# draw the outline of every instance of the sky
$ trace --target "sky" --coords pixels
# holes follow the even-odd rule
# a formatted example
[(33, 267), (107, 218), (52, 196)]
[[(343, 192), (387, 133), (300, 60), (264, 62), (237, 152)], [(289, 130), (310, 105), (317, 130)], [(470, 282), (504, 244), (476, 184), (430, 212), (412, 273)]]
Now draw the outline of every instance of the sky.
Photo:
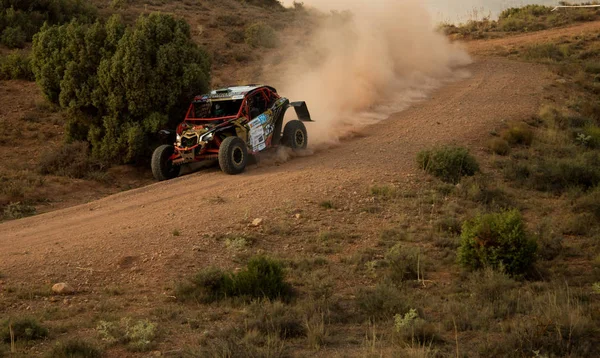
[[(517, 7), (529, 4), (558, 5), (559, 0), (397, 0), (400, 2), (405, 1), (420, 2), (428, 8), (436, 22), (444, 21), (447, 22), (461, 22), (478, 17), (480, 18), (487, 15), (496, 16), (503, 10), (510, 7)], [(340, 11), (346, 2), (357, 2), (357, 0), (298, 0), (298, 1), (316, 5), (320, 7), (340, 7)], [(290, 5), (294, 0), (283, 0), (284, 4)]]

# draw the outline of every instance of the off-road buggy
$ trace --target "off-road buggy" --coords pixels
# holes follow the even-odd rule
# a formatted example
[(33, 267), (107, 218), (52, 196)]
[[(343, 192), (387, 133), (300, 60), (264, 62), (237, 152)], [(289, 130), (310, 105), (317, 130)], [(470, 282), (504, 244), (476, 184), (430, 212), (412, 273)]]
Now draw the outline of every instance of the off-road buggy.
[[(307, 148), (307, 132), (303, 121), (311, 121), (310, 114), (305, 102), (291, 102), (286, 98), (280, 97), (274, 87), (258, 85), (248, 85), (214, 90), (207, 94), (195, 97), (188, 110), (184, 120), (175, 131), (161, 131), (161, 135), (174, 139), (174, 145), (167, 144), (159, 146), (153, 153), (151, 164), (153, 175), (159, 182), (177, 177), (183, 164), (211, 160), (217, 160), (222, 171), (228, 174), (237, 174), (244, 171), (250, 156), (270, 148), (283, 145), (295, 150)], [(285, 113), (290, 106), (294, 108), (298, 119), (289, 121), (282, 130)]]

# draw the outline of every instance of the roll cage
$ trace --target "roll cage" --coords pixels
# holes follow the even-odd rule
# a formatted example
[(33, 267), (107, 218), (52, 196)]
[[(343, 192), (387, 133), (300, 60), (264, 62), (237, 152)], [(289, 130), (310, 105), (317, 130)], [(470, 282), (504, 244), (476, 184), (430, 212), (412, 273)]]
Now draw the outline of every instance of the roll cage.
[[(199, 123), (206, 122), (226, 122), (245, 117), (247, 121), (253, 117), (257, 110), (257, 115), (261, 114), (271, 107), (274, 102), (280, 98), (275, 88), (267, 86), (262, 86), (243, 94), (228, 95), (230, 90), (217, 90), (215, 95), (211, 95), (197, 96), (189, 107), (185, 117), (185, 122)], [(200, 118), (196, 117), (195, 109), (195, 105), (202, 103), (209, 103), (214, 106), (220, 102), (240, 100), (241, 98), (242, 102), (239, 111), (234, 115), (214, 117), (208, 117)]]

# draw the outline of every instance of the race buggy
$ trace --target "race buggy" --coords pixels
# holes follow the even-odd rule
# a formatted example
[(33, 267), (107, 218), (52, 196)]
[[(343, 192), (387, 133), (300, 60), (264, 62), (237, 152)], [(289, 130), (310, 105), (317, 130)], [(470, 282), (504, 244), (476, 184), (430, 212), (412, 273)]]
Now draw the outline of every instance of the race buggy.
[[(248, 85), (214, 90), (207, 94), (195, 97), (188, 110), (184, 120), (177, 128), (175, 132), (165, 130), (161, 131), (161, 135), (175, 140), (174, 145), (167, 144), (159, 146), (153, 153), (151, 164), (153, 175), (159, 181), (171, 179), (178, 176), (183, 164), (212, 160), (217, 160), (222, 171), (228, 174), (238, 174), (244, 171), (250, 156), (271, 148), (282, 145), (297, 150), (306, 148), (308, 137), (304, 121), (312, 121), (305, 102), (291, 102), (286, 98), (279, 96), (275, 88), (261, 85)], [(289, 121), (282, 130), (285, 113), (290, 106), (294, 108), (298, 119)]]

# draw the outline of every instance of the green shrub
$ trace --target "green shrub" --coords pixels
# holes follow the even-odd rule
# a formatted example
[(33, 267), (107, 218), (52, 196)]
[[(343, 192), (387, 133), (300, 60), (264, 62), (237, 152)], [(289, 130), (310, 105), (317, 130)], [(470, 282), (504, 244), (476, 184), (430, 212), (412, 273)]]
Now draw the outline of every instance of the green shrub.
[(600, 74), (600, 63), (599, 63), (596, 61), (585, 62), (585, 72), (596, 75)]
[(189, 26), (185, 21), (166, 14), (154, 13), (146, 16), (140, 16), (133, 27), (127, 29), (119, 16), (113, 16), (104, 23), (98, 22), (91, 25), (82, 24), (76, 21), (60, 26), (44, 26), (34, 38), (32, 66), (37, 82), (48, 99), (73, 113), (67, 124), (66, 132), (68, 141), (89, 141), (92, 156), (105, 162), (124, 163), (148, 158), (151, 149), (150, 136), (163, 127), (177, 125), (191, 97), (208, 90), (210, 67), (210, 57), (192, 41)]
[(155, 340), (157, 333), (157, 324), (146, 319), (142, 320), (134, 320), (128, 317), (126, 317), (117, 322), (99, 321), (96, 330), (103, 340), (109, 343), (118, 343), (125, 344), (130, 351), (143, 352), (150, 350), (155, 344)]
[(480, 215), (473, 220), (464, 222), (461, 238), (461, 245), (458, 252), (458, 261), (464, 268), (472, 270), (481, 269), (487, 267), (503, 270), (510, 275), (521, 275), (527, 273), (534, 263), (537, 246), (536, 241), (530, 238), (525, 230), (523, 220), (518, 210)]
[(582, 133), (585, 137), (585, 146), (590, 147), (588, 148), (599, 149), (600, 147), (600, 127), (596, 126), (588, 126), (583, 129)]
[(570, 188), (579, 188), (586, 190), (597, 186), (600, 182), (600, 156), (596, 153), (585, 153), (574, 158), (554, 159), (540, 159), (529, 169), (528, 180), (534, 189), (542, 191), (549, 191), (557, 193), (561, 193)]
[(504, 139), (500, 138), (493, 138), (488, 141), (488, 147), (493, 153), (504, 156), (509, 154), (510, 152), (510, 146), (508, 142)]
[(17, 79), (28, 80), (34, 80), (35, 78), (31, 69), (31, 59), (29, 56), (25, 55), (20, 52), (15, 51), (6, 56), (0, 58), (0, 79), (5, 80), (13, 80)]
[(200, 272), (187, 283), (179, 284), (176, 289), (177, 298), (184, 301), (192, 300), (203, 303), (208, 303), (229, 297), (284, 299), (290, 298), (292, 294), (291, 286), (285, 280), (282, 264), (277, 261), (263, 257), (254, 257), (248, 263), (246, 269), (236, 273), (227, 273), (217, 269), (209, 269)]
[(525, 59), (533, 61), (544, 60), (549, 61), (553, 61), (557, 62), (563, 60), (565, 56), (559, 47), (559, 46), (553, 43), (541, 43), (539, 44), (529, 45), (523, 50), (522, 55)]
[(417, 161), (420, 168), (446, 182), (457, 184), (463, 176), (471, 176), (479, 171), (479, 165), (473, 156), (471, 156), (466, 148), (454, 146), (448, 146), (435, 149), (418, 152)]
[(562, 230), (563, 234), (569, 235), (580, 236), (588, 236), (592, 231), (598, 224), (598, 219), (591, 213), (584, 213), (586, 212), (574, 215), (562, 220)]
[(50, 358), (100, 358), (102, 355), (101, 351), (94, 345), (85, 341), (77, 339), (72, 339), (66, 342), (60, 342), (55, 345), (51, 351), (47, 356)]
[(283, 6), (281, 1), (277, 0), (238, 0), (238, 1), (249, 4), (255, 6), (263, 7), (273, 9), (283, 9)]
[(422, 279), (423, 268), (425, 264), (424, 256), (419, 248), (406, 248), (401, 244), (397, 244), (386, 253), (385, 258), (387, 264), (389, 268), (389, 273), (388, 277), (393, 283), (398, 284), (408, 280), (417, 280), (420, 276)]
[(26, 341), (42, 339), (48, 336), (48, 329), (43, 326), (36, 320), (32, 318), (18, 318), (14, 320), (4, 320), (0, 326), (0, 340), (6, 343), (11, 343), (11, 336), (10, 332), (11, 328), (14, 335), (14, 341)]
[(37, 211), (35, 207), (24, 203), (18, 202), (14, 202), (9, 204), (4, 208), (3, 215), (3, 219), (18, 219), (30, 216), (35, 215)]
[(395, 197), (398, 196), (398, 191), (396, 187), (388, 185), (373, 185), (369, 190), (371, 195), (385, 199), (390, 199)]
[(528, 146), (532, 144), (533, 138), (533, 132), (526, 123), (514, 123), (509, 126), (502, 134), (502, 138), (512, 145), (523, 145)]
[(110, 5), (112, 9), (117, 10), (121, 10), (126, 9), (129, 5), (131, 0), (111, 0), (111, 1)]
[(26, 34), (20, 27), (8, 27), (3, 30), (0, 40), (1, 43), (9, 48), (23, 48), (28, 36)]
[(66, 23), (76, 18), (81, 22), (91, 22), (97, 17), (97, 10), (95, 6), (88, 1), (84, 0), (4, 0), (0, 9), (0, 32), (2, 33), (1, 42), (5, 45), (12, 48), (17, 47), (23, 47), (24, 43), (30, 41), (35, 33), (37, 33), (43, 24), (47, 23), (51, 25)]
[(499, 16), (499, 20), (503, 20), (511, 18), (527, 17), (532, 16), (537, 17), (551, 14), (553, 8), (551, 7), (540, 5), (525, 5), (527, 6), (509, 8), (502, 11)]
[(255, 257), (248, 262), (247, 268), (231, 276), (230, 286), (227, 293), (231, 296), (247, 296), (255, 298), (265, 297), (272, 299), (281, 298), (285, 299), (291, 296), (291, 286), (285, 281), (285, 277), (282, 265), (280, 262), (269, 259), (265, 257)]
[(227, 38), (230, 42), (235, 43), (244, 43), (245, 41), (245, 34), (243, 31), (239, 30), (232, 30), (227, 34)]
[(261, 301), (257, 301), (250, 305), (249, 310), (251, 317), (248, 321), (248, 328), (257, 330), (265, 335), (274, 334), (283, 339), (305, 336), (306, 331), (299, 313), (296, 309), (290, 307), (280, 301), (272, 301), (265, 300)]
[(499, 187), (493, 187), (490, 178), (484, 176), (476, 175), (469, 178), (465, 178), (456, 192), (464, 198), (485, 206), (489, 210), (510, 209), (515, 207), (514, 200), (506, 191)]
[(588, 194), (578, 199), (575, 204), (574, 209), (575, 213), (589, 213), (595, 216), (600, 221), (600, 186), (595, 189)]
[(425, 344), (431, 344), (434, 340), (438, 340), (439, 338), (434, 326), (422, 318), (420, 316), (417, 310), (412, 307), (408, 312), (403, 315), (397, 313), (394, 317), (394, 327), (395, 333), (399, 335), (400, 339), (406, 342)]
[(379, 284), (374, 288), (364, 289), (360, 289), (356, 295), (356, 299), (359, 310), (369, 319), (385, 320), (393, 317), (397, 314), (403, 314), (409, 311), (412, 305), (411, 300), (406, 297), (399, 288), (388, 284)]
[(258, 22), (248, 26), (245, 31), (245, 39), (246, 43), (252, 47), (257, 47), (274, 48), (278, 46), (279, 40), (276, 31), (272, 27), (265, 23), (261, 22)]
[(40, 174), (46, 175), (50, 174), (54, 175), (65, 176), (73, 178), (84, 178), (93, 171), (102, 168), (99, 164), (90, 159), (89, 152), (89, 147), (88, 143), (79, 141), (65, 144), (55, 150), (48, 151), (43, 154), (40, 160), (39, 167)]

